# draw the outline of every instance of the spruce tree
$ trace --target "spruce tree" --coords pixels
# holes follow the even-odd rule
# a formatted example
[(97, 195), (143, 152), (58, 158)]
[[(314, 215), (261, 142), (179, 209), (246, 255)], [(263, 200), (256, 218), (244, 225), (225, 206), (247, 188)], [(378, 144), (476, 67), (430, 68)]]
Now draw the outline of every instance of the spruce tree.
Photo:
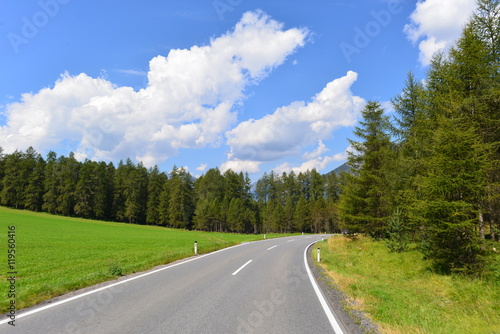
[(391, 126), (388, 118), (378, 102), (368, 102), (362, 112), (363, 118), (359, 127), (356, 127), (354, 133), (361, 141), (349, 140), (354, 151), (349, 153), (348, 161), (351, 171), (348, 175), (346, 186), (342, 190), (340, 205), (340, 212), (344, 227), (351, 233), (363, 233), (379, 238), (384, 237), (385, 230), (387, 225), (391, 207), (389, 182), (387, 178), (387, 171), (392, 161), (392, 145), (389, 133)]
[(169, 225), (173, 227), (182, 228), (190, 228), (192, 216), (194, 213), (194, 191), (193, 186), (194, 182), (192, 176), (183, 168), (178, 168), (175, 166), (170, 174), (171, 176), (168, 182), (169, 188), (169, 201), (168, 205)]
[(25, 181), (23, 178), (23, 153), (17, 150), (11, 154), (7, 155), (4, 161), (4, 177), (2, 181), (1, 204), (17, 208), (22, 208), (24, 201), (24, 195)]
[(95, 190), (96, 186), (93, 181), (95, 181), (93, 177), (95, 170), (96, 163), (89, 160), (86, 160), (83, 164), (80, 171), (80, 177), (75, 190), (75, 203), (74, 210), (75, 214), (81, 217), (86, 218), (94, 218), (95, 197)]
[(27, 186), (25, 191), (24, 202), (24, 207), (29, 210), (36, 211), (41, 211), (43, 204), (44, 185), (45, 173), (45, 160), (37, 153), (36, 163), (29, 177)]
[(301, 196), (296, 206), (294, 214), (294, 220), (295, 230), (299, 232), (311, 232), (311, 216), (310, 207), (308, 202), (303, 195)]
[(166, 174), (159, 171), (158, 166), (155, 165), (149, 172), (149, 179), (147, 189), (147, 204), (146, 223), (153, 225), (161, 225), (161, 212), (160, 214), (161, 196), (164, 185), (167, 181), (167, 177)]
[(59, 186), (60, 180), (58, 176), (59, 165), (57, 163), (57, 156), (55, 152), (51, 151), (47, 155), (45, 169), (44, 192), (42, 209), (52, 214), (57, 213), (57, 209), (58, 205), (57, 200), (59, 196)]

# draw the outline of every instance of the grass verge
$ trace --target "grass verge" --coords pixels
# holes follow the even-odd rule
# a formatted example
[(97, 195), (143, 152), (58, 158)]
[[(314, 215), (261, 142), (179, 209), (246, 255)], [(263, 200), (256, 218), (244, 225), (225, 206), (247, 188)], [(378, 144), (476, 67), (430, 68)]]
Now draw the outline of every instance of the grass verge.
[[(200, 232), (171, 229), (161, 227), (97, 221), (75, 218), (64, 217), (0, 207), (0, 249), (3, 256), (0, 275), (0, 292), (6, 296), (9, 290), (8, 271), (14, 271), (8, 268), (7, 250), (8, 244), (8, 226), (15, 226), (15, 238), (16, 306), (18, 310), (28, 307), (62, 294), (116, 278), (118, 276), (146, 270), (158, 265), (169, 263), (193, 255), (194, 240), (198, 242), (198, 253), (206, 253), (234, 245), (239, 243), (263, 239), (263, 235), (250, 235)], [(7, 312), (8, 298), (0, 298), (0, 313)], [(267, 238), (280, 237), (286, 235), (268, 234)]]
[[(363, 237), (353, 241), (341, 236), (336, 236), (321, 244), (322, 266), (335, 282), (337, 286), (353, 300), (351, 307), (363, 312), (378, 326), (383, 333), (461, 333), (483, 333), (487, 334), (500, 333), (500, 281), (493, 279), (475, 279), (456, 275), (446, 276), (434, 273), (419, 251), (413, 250), (403, 253), (390, 253), (384, 243)], [(495, 271), (500, 269), (500, 255), (492, 261)]]

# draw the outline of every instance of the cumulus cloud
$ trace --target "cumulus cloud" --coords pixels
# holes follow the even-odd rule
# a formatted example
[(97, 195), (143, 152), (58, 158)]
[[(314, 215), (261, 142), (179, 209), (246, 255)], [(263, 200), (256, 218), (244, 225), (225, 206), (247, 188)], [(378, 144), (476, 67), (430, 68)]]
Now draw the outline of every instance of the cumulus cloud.
[(318, 149), (314, 152), (305, 154), (305, 158), (315, 158), (327, 151), (321, 141), (331, 137), (334, 130), (341, 127), (354, 125), (365, 102), (362, 98), (353, 95), (350, 88), (357, 79), (357, 73), (350, 71), (344, 76), (329, 82), (323, 90), (312, 98), (312, 102), (297, 101), (276, 110), (273, 114), (269, 114), (258, 120), (251, 119), (241, 123), (233, 129), (226, 132), (227, 143), (231, 148), (228, 158), (228, 164), (250, 164), (255, 170), (258, 166), (258, 162), (264, 162), (275, 161), (287, 157), (300, 155), (302, 149), (308, 145), (319, 143)]
[(196, 170), (201, 172), (205, 171), (208, 165), (209, 164), (204, 163), (202, 164), (198, 167), (197, 166)]
[(222, 172), (224, 172), (230, 169), (235, 172), (242, 172), (255, 173), (259, 172), (259, 167), (262, 162), (258, 161), (246, 160), (232, 159), (234, 160), (229, 160), (223, 163), (220, 168)]
[(419, 0), (415, 9), (410, 16), (411, 23), (406, 25), (404, 30), (410, 40), (415, 44), (418, 42), (420, 52), (419, 61), (424, 66), (428, 66), (434, 53), (442, 50), (446, 51), (460, 36), (463, 27), (467, 22), (476, 7), (476, 0)]
[(285, 30), (282, 24), (260, 11), (245, 13), (233, 30), (217, 38), (213, 38), (208, 45), (170, 51), (167, 57), (157, 56), (150, 61), (147, 75), (148, 83), (146, 88), (136, 91), (129, 87), (118, 87), (103, 78), (92, 78), (85, 74), (73, 75), (63, 74), (52, 88), (45, 88), (34, 94), (24, 94), (20, 102), (7, 105), (5, 110), (7, 125), (0, 127), (0, 145), (8, 152), (33, 146), (38, 150), (52, 149), (64, 144), (70, 144), (79, 158), (114, 160), (131, 157), (150, 165), (160, 162), (175, 154), (180, 148), (200, 148), (209, 145), (218, 146), (223, 139), (222, 134), (236, 122), (237, 116), (232, 107), (244, 98), (244, 90), (249, 85), (258, 83), (299, 47), (303, 46), (308, 33), (306, 29), (293, 28)]
[(320, 156), (329, 150), (323, 142), (321, 139), (318, 144), (318, 148), (316, 149), (312, 152), (307, 152), (303, 154), (303, 159), (308, 160), (316, 158), (319, 156)]
[(334, 162), (343, 161), (347, 159), (347, 152), (343, 152), (330, 156), (325, 156), (321, 157), (321, 156), (316, 157), (304, 162), (298, 167), (294, 167), (289, 163), (284, 163), (275, 168), (274, 167), (274, 171), (280, 174), (284, 172), (290, 173), (289, 172), (293, 171), (297, 174), (301, 172), (307, 172), (305, 171), (316, 169), (317, 171), (321, 171), (325, 169), (330, 163)]

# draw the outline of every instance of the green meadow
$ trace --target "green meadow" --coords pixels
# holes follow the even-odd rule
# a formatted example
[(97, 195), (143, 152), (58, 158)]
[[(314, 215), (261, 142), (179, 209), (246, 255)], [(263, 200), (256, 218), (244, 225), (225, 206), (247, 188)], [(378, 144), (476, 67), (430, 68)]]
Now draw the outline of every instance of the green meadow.
[(363, 236), (354, 241), (341, 236), (337, 236), (315, 245), (321, 248), (321, 265), (327, 272), (341, 291), (347, 294), (353, 302), (344, 306), (348, 309), (357, 309), (362, 311), (378, 326), (382, 333), (402, 333), (483, 334), (493, 334), (500, 333), (500, 254), (495, 254), (489, 261), (488, 274), (481, 278), (474, 278), (458, 275), (442, 275), (434, 272), (427, 261), (422, 259), (422, 254), (415, 249), (402, 253), (390, 253), (383, 241), (376, 241)]
[[(262, 235), (249, 235), (222, 233), (212, 233), (172, 229), (155, 226), (146, 226), (64, 217), (0, 207), (0, 243), (2, 268), (0, 290), (2, 295), (6, 296), (9, 289), (8, 276), (8, 226), (15, 226), (15, 236), (16, 306), (18, 310), (68, 292), (117, 278), (116, 277), (146, 270), (156, 266), (168, 263), (194, 255), (194, 241), (198, 243), (198, 253), (206, 253), (244, 242), (264, 239)], [(6, 313), (9, 299), (0, 297), (1, 313)], [(268, 238), (283, 236), (275, 234)]]

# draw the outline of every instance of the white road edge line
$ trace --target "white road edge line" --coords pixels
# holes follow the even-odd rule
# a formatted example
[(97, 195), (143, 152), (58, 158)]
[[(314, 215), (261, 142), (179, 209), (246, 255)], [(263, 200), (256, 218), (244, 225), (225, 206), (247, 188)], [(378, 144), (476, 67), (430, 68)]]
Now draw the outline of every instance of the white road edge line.
[(276, 245), (273, 246), (267, 249), (268, 250), (270, 250), (278, 246)]
[[(122, 284), (150, 275), (193, 261), (230, 249), (238, 247), (243, 245), (242, 243), (237, 245), (233, 246), (192, 258), (182, 262), (177, 263), (155, 270), (127, 279), (93, 290), (59, 301), (54, 303), (22, 313), (16, 315), (16, 320), (20, 318), (34, 314), (56, 306), (78, 299), (101, 291)], [(0, 325), (4, 324), (12, 320), (8, 316), (8, 318), (0, 321)]]
[(292, 242), (296, 240), (294, 239), (290, 240), (286, 241), (288, 242)]
[(237, 274), (238, 274), (239, 270), (240, 271), (251, 262), (253, 261), (251, 260), (250, 260), (247, 262), (234, 272), (232, 275), (233, 276)]
[(308, 264), (307, 257), (307, 251), (311, 245), (312, 245), (318, 241), (315, 241), (307, 246), (304, 252), (304, 259), (305, 267), (312, 285), (321, 304), (324, 310), (324, 311), (328, 318), (333, 329), (336, 334), (344, 334), (340, 326), (334, 316), (323, 295), (317, 284), (315, 279), (312, 274)]

